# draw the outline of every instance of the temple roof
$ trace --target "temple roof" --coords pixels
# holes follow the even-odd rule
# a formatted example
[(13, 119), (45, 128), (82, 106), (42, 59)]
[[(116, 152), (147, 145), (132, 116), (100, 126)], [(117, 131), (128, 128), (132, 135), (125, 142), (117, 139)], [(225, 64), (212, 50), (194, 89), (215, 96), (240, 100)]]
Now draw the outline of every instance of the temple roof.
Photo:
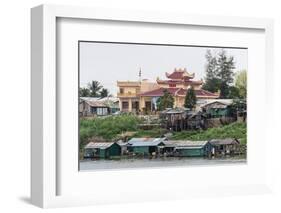
[[(180, 88), (159, 88), (154, 90), (146, 92), (140, 94), (140, 96), (151, 97), (158, 97), (163, 96), (164, 92), (164, 90), (166, 90), (174, 96), (185, 96), (187, 91), (186, 89)], [(218, 94), (212, 93), (208, 91), (201, 89), (197, 90), (194, 90), (197, 97), (202, 98), (218, 98)]]
[(170, 74), (166, 72), (166, 77), (170, 79), (182, 79), (186, 78), (190, 79), (194, 78), (195, 74), (194, 73), (192, 74), (188, 73), (186, 69), (186, 68), (182, 69), (175, 69), (173, 73), (170, 73)]
[(202, 80), (196, 81), (192, 81), (188, 79), (184, 80), (172, 79), (167, 80), (163, 80), (157, 79), (157, 83), (160, 84), (180, 84), (182, 83), (194, 85), (202, 85), (203, 83), (203, 81)]

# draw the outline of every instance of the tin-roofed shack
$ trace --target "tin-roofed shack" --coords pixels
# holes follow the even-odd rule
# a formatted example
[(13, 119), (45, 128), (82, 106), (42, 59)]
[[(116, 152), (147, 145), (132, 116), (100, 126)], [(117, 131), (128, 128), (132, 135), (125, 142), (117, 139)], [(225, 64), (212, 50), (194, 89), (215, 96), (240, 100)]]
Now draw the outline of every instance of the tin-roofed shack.
[(225, 101), (214, 101), (206, 104), (202, 106), (203, 113), (204, 112), (206, 112), (209, 118), (215, 118), (226, 117), (231, 116), (231, 110), (230, 105), (231, 105), (233, 101), (232, 100), (229, 100)]
[(116, 143), (110, 142), (89, 142), (85, 147), (84, 158), (107, 158), (119, 156), (121, 155), (121, 146)]
[(151, 155), (160, 153), (163, 149), (165, 144), (162, 142), (166, 139), (164, 138), (133, 138), (127, 142), (129, 143), (128, 144), (127, 149), (131, 152), (136, 153), (134, 154)]
[(209, 141), (212, 147), (212, 155), (232, 155), (237, 153), (235, 152), (239, 152), (240, 141), (236, 139), (229, 138), (227, 139), (213, 139), (210, 141)]
[(171, 141), (165, 141), (165, 151), (171, 153), (172, 151), (174, 156), (185, 157), (192, 157), (207, 156), (210, 154), (211, 150), (211, 146), (209, 142), (207, 141), (194, 141), (178, 140), (174, 141), (170, 140)]
[(94, 115), (101, 116), (108, 115), (119, 111), (119, 102), (118, 98), (112, 97), (106, 97), (102, 98), (96, 97), (80, 97), (79, 104), (79, 110), (80, 116), (84, 117), (91, 116), (96, 116)]
[(96, 116), (94, 115), (101, 116), (108, 115), (109, 113), (109, 107), (102, 102), (97, 98), (80, 98), (79, 105), (79, 110), (80, 116), (84, 117), (91, 116)]
[(117, 112), (120, 111), (119, 104), (119, 99), (115, 97), (103, 97), (105, 98), (101, 98), (100, 97), (99, 102), (103, 102), (102, 103), (109, 108), (109, 113), (112, 114)]

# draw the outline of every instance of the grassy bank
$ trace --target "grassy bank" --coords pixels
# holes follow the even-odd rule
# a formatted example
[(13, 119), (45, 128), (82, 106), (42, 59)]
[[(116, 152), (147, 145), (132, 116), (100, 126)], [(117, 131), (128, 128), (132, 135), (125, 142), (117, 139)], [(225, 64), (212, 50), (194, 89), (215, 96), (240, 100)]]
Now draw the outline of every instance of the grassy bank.
[(175, 132), (172, 137), (173, 140), (206, 140), (215, 139), (234, 138), (241, 139), (241, 144), (246, 144), (247, 140), (247, 131), (246, 124), (244, 123), (234, 123), (220, 127), (214, 128), (210, 128), (206, 130), (193, 131), (189, 131)]
[[(149, 130), (142, 130), (138, 128), (138, 124), (142, 123), (141, 119), (136, 116), (132, 115), (120, 115), (118, 116), (114, 116), (97, 118), (93, 119), (82, 119), (80, 122), (80, 147), (83, 148), (86, 143), (92, 138), (99, 138), (102, 142), (102, 140), (111, 141), (117, 140), (121, 133), (128, 132), (136, 132), (130, 137), (160, 137), (168, 131), (166, 129), (156, 128)], [(241, 139), (242, 144), (246, 144), (246, 123), (233, 123), (231, 124), (216, 128), (210, 128), (205, 130), (174, 132), (171, 139), (176, 140), (208, 140), (213, 139), (236, 138)]]
[(167, 131), (166, 129), (158, 128), (154, 128), (150, 130), (139, 130), (132, 136), (135, 137), (160, 137), (164, 135), (164, 134), (168, 132)]
[(94, 137), (99, 137), (105, 140), (110, 141), (114, 140), (117, 135), (123, 132), (130, 131), (136, 131), (137, 129), (137, 125), (141, 122), (139, 118), (137, 116), (131, 115), (120, 115), (118, 116), (103, 117), (92, 119), (81, 119), (80, 122), (80, 144), (83, 145), (91, 138)]

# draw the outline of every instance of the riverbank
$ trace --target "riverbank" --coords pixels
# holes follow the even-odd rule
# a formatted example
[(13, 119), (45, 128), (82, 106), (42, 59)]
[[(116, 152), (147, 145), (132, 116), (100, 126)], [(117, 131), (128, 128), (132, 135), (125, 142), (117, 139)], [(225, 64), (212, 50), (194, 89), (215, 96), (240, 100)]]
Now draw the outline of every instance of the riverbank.
[(122, 169), (151, 168), (174, 167), (202, 166), (209, 166), (226, 165), (247, 164), (246, 155), (240, 155), (238, 156), (228, 156), (217, 158), (211, 158), (191, 157), (187, 157), (179, 158), (181, 157), (154, 158), (148, 159), (150, 158), (137, 158), (114, 160), (106, 160), (102, 159), (94, 160), (80, 160), (80, 171), (90, 171), (107, 170)]

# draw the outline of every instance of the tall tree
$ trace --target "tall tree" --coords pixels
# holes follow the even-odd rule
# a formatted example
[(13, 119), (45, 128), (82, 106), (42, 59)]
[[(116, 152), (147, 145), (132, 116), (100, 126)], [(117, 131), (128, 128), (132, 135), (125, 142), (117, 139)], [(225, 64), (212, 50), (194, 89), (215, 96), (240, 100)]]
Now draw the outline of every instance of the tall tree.
[(88, 87), (90, 91), (90, 95), (93, 97), (98, 97), (100, 96), (99, 93), (102, 88), (102, 87), (98, 81), (93, 81), (89, 83), (88, 82)]
[(101, 92), (100, 93), (100, 97), (104, 98), (102, 97), (108, 97), (109, 95), (109, 93), (108, 89), (102, 88)]
[(219, 85), (220, 82), (217, 76), (217, 60), (216, 55), (213, 55), (211, 51), (211, 50), (207, 49), (205, 57), (207, 62), (205, 66), (205, 70), (206, 74), (205, 78), (205, 82), (202, 88), (211, 92), (216, 92), (218, 91), (220, 86)]
[(174, 103), (174, 99), (172, 95), (165, 89), (163, 92), (163, 96), (158, 99), (157, 104), (158, 106), (156, 107), (160, 110), (165, 110), (167, 108), (173, 108)]
[(234, 73), (233, 71), (235, 68), (234, 58), (231, 56), (229, 57), (228, 58), (224, 49), (223, 49), (219, 52), (217, 62), (217, 75), (220, 80), (220, 98), (227, 98), (229, 94), (229, 88), (231, 83), (233, 83), (233, 79)]
[(228, 57), (225, 50), (223, 49), (217, 54), (212, 54), (210, 50), (207, 50), (206, 55), (205, 55), (207, 63), (205, 68), (206, 72), (205, 81), (203, 88), (211, 92), (215, 92), (219, 90), (220, 92), (220, 98), (228, 98), (230, 94), (230, 92), (235, 92), (232, 87), (231, 90), (233, 91), (230, 91), (231, 84), (233, 83), (233, 79), (234, 73), (233, 71), (235, 68), (234, 58), (232, 56)]
[(197, 100), (195, 92), (193, 87), (192, 87), (188, 89), (185, 97), (185, 101), (184, 105), (186, 108), (193, 109), (195, 107)]
[(90, 90), (87, 88), (80, 88), (79, 91), (79, 96), (82, 97), (89, 97), (90, 95)]
[(239, 93), (240, 97), (245, 99), (247, 95), (247, 72), (246, 70), (243, 70), (239, 71), (236, 75), (235, 82), (235, 86), (239, 89)]

